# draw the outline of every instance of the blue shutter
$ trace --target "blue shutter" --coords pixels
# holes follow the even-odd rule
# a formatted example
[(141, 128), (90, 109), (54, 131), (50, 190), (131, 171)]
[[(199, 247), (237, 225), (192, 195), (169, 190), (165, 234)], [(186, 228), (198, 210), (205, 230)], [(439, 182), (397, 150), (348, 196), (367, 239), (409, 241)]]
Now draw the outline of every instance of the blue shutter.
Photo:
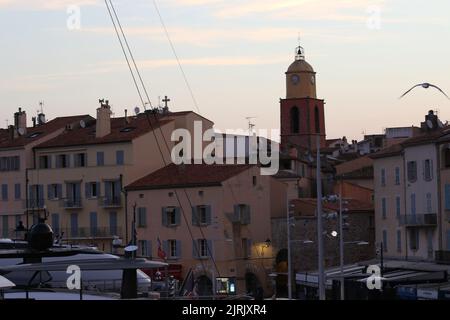
[(54, 198), (52, 185), (50, 184), (48, 184), (47, 187), (47, 196), (49, 200), (53, 199)]
[(401, 210), (400, 205), (401, 207), (400, 201), (400, 197), (396, 197), (396, 214), (398, 218), (401, 214)]
[(414, 193), (412, 194), (411, 195), (411, 214), (414, 215), (416, 214), (416, 197)]
[(71, 167), (71, 154), (67, 154), (66, 157), (66, 166), (67, 168)]
[(147, 212), (145, 207), (139, 207), (138, 210), (138, 220), (139, 218), (138, 225), (140, 227), (146, 227), (147, 223), (146, 222), (146, 218)]
[(86, 181), (85, 186), (85, 197), (86, 199), (91, 197), (91, 192), (90, 183), (87, 183)]
[(162, 225), (167, 227), (168, 226), (168, 222), (166, 208), (164, 207), (162, 207)]
[(70, 219), (71, 217), (71, 236), (73, 237), (77, 237), (78, 235), (78, 214), (76, 213), (72, 213)]
[(175, 210), (175, 221), (177, 226), (181, 225), (181, 215), (180, 211), (181, 211), (179, 207), (178, 206)]
[(198, 246), (198, 242), (197, 240), (193, 240), (192, 243), (192, 254), (194, 258), (198, 258), (199, 256)]
[(104, 166), (104, 152), (97, 152), (97, 166)]
[(234, 222), (240, 222), (241, 219), (240, 214), (240, 205), (236, 204), (238, 205), (234, 205)]
[(387, 251), (387, 231), (385, 230), (383, 230), (383, 247), (384, 251), (388, 252)]
[(208, 245), (207, 252), (207, 256), (209, 257), (213, 257), (213, 251), (212, 240), (207, 240), (207, 247)]
[(250, 239), (248, 239), (246, 240), (247, 244), (246, 242), (247, 248), (247, 257), (245, 258), (251, 258), (252, 254), (252, 240)]
[(120, 150), (116, 151), (116, 164), (119, 165), (123, 165), (124, 163), (124, 152), (123, 150)]
[(15, 199), (17, 200), (21, 199), (21, 184), (15, 184)]
[(98, 223), (97, 216), (97, 212), (90, 212), (90, 235), (93, 237), (97, 236), (96, 233), (97, 233)]
[(206, 207), (206, 222), (208, 225), (212, 224), (212, 213), (211, 206), (209, 205), (207, 206)]
[(7, 199), (8, 201), (8, 185), (6, 184), (2, 184), (2, 200), (6, 201)]
[(146, 241), (147, 251), (147, 256), (151, 258), (152, 256), (152, 245), (151, 240), (144, 240)]
[(397, 251), (401, 252), (401, 232), (399, 229), (397, 232)]
[(105, 183), (105, 195), (106, 199), (111, 200), (112, 200), (112, 182), (108, 181), (106, 182)]
[(56, 196), (55, 194), (56, 198), (60, 198), (64, 197), (62, 195), (62, 184), (57, 184), (57, 194)]
[(110, 234), (112, 235), (116, 235), (117, 233), (117, 212), (110, 212)]
[(450, 184), (446, 184), (445, 187), (445, 208), (446, 210), (450, 210)]
[(96, 182), (97, 196), (98, 198), (101, 197), (101, 184), (100, 182)]
[(181, 246), (181, 242), (182, 241), (178, 240), (176, 242), (176, 256), (179, 258), (183, 257), (182, 256)]
[(52, 168), (52, 156), (50, 155), (47, 156), (48, 162), (48, 167), (49, 169)]
[(195, 226), (199, 225), (199, 221), (198, 217), (197, 208), (198, 207), (194, 206), (192, 208), (192, 225)]

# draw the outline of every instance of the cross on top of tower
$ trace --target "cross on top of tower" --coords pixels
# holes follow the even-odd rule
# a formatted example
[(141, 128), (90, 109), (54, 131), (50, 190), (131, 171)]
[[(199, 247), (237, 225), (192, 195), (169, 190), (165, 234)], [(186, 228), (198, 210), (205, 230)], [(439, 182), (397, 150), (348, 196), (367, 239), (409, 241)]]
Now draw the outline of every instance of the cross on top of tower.
[(165, 98), (161, 101), (164, 102), (164, 108), (166, 108), (167, 110), (168, 106), (168, 102), (169, 102), (172, 100), (167, 97), (169, 96), (165, 96)]

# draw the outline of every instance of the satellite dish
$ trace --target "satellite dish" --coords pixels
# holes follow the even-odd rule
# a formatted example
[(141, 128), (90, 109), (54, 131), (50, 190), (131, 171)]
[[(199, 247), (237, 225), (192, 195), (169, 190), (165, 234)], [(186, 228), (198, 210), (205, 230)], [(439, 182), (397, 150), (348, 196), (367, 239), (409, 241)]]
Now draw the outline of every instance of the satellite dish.
[(20, 128), (18, 129), (18, 133), (20, 136), (24, 135), (25, 131), (24, 128)]
[(135, 107), (135, 109), (134, 110), (136, 115), (138, 115), (140, 112), (140, 108), (139, 107)]
[(434, 126), (432, 121), (431, 120), (427, 120), (426, 122), (427, 126), (431, 129), (433, 129)]
[(130, 245), (126, 247), (123, 249), (127, 252), (134, 252), (138, 250), (138, 247), (134, 245)]
[(79, 123), (81, 128), (85, 128), (86, 126), (86, 124), (84, 120), (80, 120), (80, 122)]

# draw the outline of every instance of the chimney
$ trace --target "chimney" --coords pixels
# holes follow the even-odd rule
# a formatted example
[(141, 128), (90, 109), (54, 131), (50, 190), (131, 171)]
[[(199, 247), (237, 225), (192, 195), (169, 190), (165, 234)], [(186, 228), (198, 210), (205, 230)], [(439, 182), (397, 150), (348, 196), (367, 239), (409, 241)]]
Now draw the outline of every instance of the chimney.
[(111, 133), (111, 112), (108, 100), (101, 99), (100, 101), (99, 99), (100, 106), (97, 110), (96, 131), (96, 138), (100, 138), (105, 136)]
[(36, 127), (36, 117), (32, 117), (33, 128), (34, 127)]
[(16, 131), (13, 125), (9, 125), (8, 128), (9, 133), (11, 141), (12, 139), (13, 141), (15, 137), (15, 133)]
[(22, 135), (26, 134), (27, 125), (26, 116), (26, 112), (24, 111), (19, 107), (18, 112), (14, 113), (14, 137), (16, 138), (20, 135)]

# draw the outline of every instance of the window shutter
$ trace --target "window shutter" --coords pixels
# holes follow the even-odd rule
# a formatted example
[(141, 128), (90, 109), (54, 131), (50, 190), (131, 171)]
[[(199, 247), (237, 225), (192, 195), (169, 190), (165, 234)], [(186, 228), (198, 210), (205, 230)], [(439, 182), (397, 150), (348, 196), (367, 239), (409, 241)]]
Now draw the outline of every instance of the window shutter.
[(208, 245), (207, 252), (207, 256), (209, 257), (213, 257), (213, 251), (212, 240), (207, 240), (207, 247)]
[(96, 182), (97, 195), (98, 199), (101, 195), (101, 184), (100, 182)]
[(199, 225), (198, 212), (198, 211), (196, 206), (193, 206), (192, 209), (192, 225), (197, 226)]
[(198, 241), (196, 240), (192, 240), (192, 254), (194, 258), (199, 258), (198, 243)]
[(52, 168), (52, 158), (54, 158), (50, 155), (46, 158), (48, 158), (48, 168)]
[(238, 205), (234, 205), (234, 222), (240, 222), (241, 218), (239, 214), (240, 212), (240, 206)]
[(54, 199), (52, 184), (48, 184), (47, 187), (47, 191), (48, 199), (51, 200), (49, 199)]
[(166, 257), (171, 257), (171, 254), (168, 247), (168, 242), (167, 240), (163, 240), (163, 250), (166, 254)]
[(177, 226), (181, 225), (181, 216), (180, 211), (181, 211), (179, 207), (178, 206), (175, 210), (175, 221)]
[(176, 242), (176, 256), (179, 258), (183, 257), (182, 256), (181, 251), (182, 253), (181, 248), (181, 242), (182, 241), (178, 240)]
[(15, 199), (20, 199), (21, 197), (21, 185), (19, 184), (15, 184)]
[(246, 225), (250, 224), (251, 220), (251, 214), (250, 205), (246, 205), (245, 207), (243, 221), (242, 219), (242, 223)]
[(90, 183), (85, 183), (85, 196), (86, 198), (90, 198), (91, 196), (91, 192)]
[(146, 219), (146, 208), (144, 207), (142, 207), (138, 209), (139, 211), (139, 226), (141, 227), (145, 227), (147, 226)]
[(162, 210), (162, 225), (167, 227), (168, 225), (167, 212), (165, 207), (163, 207)]
[(152, 258), (152, 241), (150, 240), (146, 240), (147, 250), (147, 256), (151, 258)]
[(211, 225), (212, 223), (212, 213), (211, 206), (209, 205), (207, 206), (206, 207), (206, 221), (208, 225)]
[(247, 251), (247, 257), (245, 258), (251, 258), (252, 254), (252, 241), (251, 239), (247, 239), (247, 244), (246, 242), (247, 248), (246, 253)]
[(61, 198), (62, 196), (62, 184), (58, 184), (57, 187), (57, 193), (59, 193), (55, 196), (58, 198)]
[(67, 168), (71, 167), (71, 156), (72, 155), (68, 154), (66, 156), (66, 164)]

